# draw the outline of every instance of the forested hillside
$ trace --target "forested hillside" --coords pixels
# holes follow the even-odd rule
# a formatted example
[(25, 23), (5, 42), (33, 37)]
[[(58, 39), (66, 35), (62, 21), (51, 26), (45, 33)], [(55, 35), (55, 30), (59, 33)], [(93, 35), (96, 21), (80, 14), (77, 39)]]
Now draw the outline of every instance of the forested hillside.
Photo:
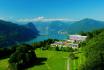
[(0, 21), (0, 47), (5, 47), (18, 43), (30, 40), (33, 38), (37, 37), (39, 34), (39, 32), (36, 28), (33, 30), (29, 27), (24, 26), (20, 25), (14, 23), (1, 20)]
[[(83, 43), (81, 47), (83, 51), (81, 52), (84, 53), (85, 59), (86, 59), (85, 62), (82, 63), (82, 65), (80, 65), (79, 70), (104, 70), (104, 29), (100, 29), (102, 30), (92, 31), (94, 32), (89, 32), (85, 33), (87, 36), (88, 34), (88, 40), (87, 41)], [(82, 34), (84, 35), (84, 33)]]

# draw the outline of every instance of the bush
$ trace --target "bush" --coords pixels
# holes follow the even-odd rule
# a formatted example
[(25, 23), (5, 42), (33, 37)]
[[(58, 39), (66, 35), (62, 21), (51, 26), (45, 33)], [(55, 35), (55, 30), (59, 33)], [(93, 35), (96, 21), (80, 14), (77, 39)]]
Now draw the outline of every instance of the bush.
[[(32, 46), (25, 44), (21, 44), (23, 45), (19, 45), (16, 49), (16, 53), (15, 51), (10, 57), (9, 62), (9, 66), (10, 70), (19, 70), (23, 68), (25, 68), (31, 65), (31, 63), (32, 65), (34, 61), (35, 63), (36, 55)], [(18, 69), (15, 69), (16, 68)]]
[(56, 51), (60, 51), (58, 45), (56, 48)]
[(62, 51), (69, 52), (74, 52), (73, 48), (69, 47), (64, 47), (63, 46)]
[(76, 57), (74, 53), (70, 53), (69, 55), (70, 59), (73, 59), (71, 60), (76, 59)]

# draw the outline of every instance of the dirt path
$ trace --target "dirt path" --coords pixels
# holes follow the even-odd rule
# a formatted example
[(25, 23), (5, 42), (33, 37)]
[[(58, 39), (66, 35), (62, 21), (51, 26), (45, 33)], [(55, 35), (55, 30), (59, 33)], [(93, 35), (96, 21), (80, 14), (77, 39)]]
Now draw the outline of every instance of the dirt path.
[(67, 58), (67, 70), (70, 70), (69, 62), (69, 58)]

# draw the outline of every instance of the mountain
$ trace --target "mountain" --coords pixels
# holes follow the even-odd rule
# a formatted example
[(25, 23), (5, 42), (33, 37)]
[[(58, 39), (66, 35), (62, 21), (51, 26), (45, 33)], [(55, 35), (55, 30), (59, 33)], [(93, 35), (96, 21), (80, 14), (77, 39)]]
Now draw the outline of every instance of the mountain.
[(57, 21), (53, 21), (52, 23), (51, 21), (49, 28), (50, 34), (57, 32), (55, 33), (57, 34), (66, 34), (68, 29), (72, 22), (65, 22)]
[(39, 32), (36, 27), (32, 22), (29, 23), (25, 25), (25, 26), (33, 31), (35, 36), (39, 35)]
[(95, 20), (93, 19), (85, 18), (87, 19), (85, 19), (78, 21), (68, 22), (56, 21), (42, 22), (32, 22), (40, 32), (40, 34), (46, 34), (50, 35), (61, 34), (74, 34), (84, 31), (82, 32), (87, 32), (98, 29), (103, 28), (104, 28), (104, 22)]
[(34, 31), (28, 27), (21, 25), (16, 24), (11, 22), (0, 20), (0, 47), (5, 47), (10, 46), (14, 44), (23, 42), (31, 40), (32, 38), (36, 38), (39, 34), (39, 33), (35, 27)]
[(87, 19), (89, 18), (85, 19), (84, 19), (76, 22), (70, 25), (69, 30), (68, 28), (69, 31), (68, 32), (72, 34), (72, 33), (75, 34), (73, 33), (78, 33), (82, 31), (84, 32), (88, 32), (94, 30), (104, 28), (104, 22), (91, 19)]
[(73, 22), (69, 22), (55, 21), (51, 21), (49, 22), (34, 22), (34, 24), (38, 30), (39, 30), (41, 34), (49, 34), (47, 35), (52, 34), (62, 34), (63, 33), (64, 34), (65, 32), (66, 34), (69, 27)]

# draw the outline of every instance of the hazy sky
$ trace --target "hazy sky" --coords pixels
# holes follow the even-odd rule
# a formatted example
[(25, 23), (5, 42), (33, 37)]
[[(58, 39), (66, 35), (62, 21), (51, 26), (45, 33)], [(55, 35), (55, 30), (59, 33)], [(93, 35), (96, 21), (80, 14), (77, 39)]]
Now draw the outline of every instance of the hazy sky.
[(45, 17), (46, 18), (50, 18), (51, 20), (54, 19), (68, 19), (77, 20), (85, 18), (91, 18), (100, 20), (104, 20), (104, 0), (0, 0), (0, 18), (3, 19), (11, 19), (15, 20), (25, 18), (25, 19), (27, 18), (31, 19), (35, 18), (42, 19)]

